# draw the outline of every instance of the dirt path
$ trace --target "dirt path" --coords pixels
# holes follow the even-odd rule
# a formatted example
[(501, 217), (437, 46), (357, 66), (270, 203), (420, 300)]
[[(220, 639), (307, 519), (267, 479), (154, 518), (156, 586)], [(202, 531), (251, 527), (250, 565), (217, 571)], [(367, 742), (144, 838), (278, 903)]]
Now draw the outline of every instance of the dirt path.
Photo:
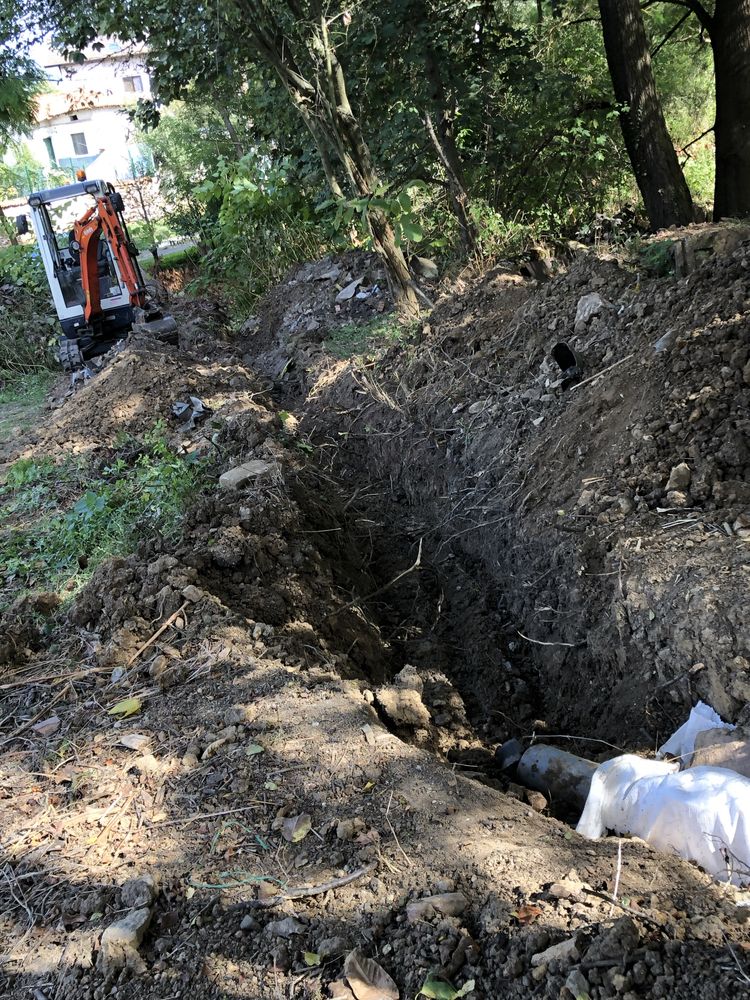
[[(614, 676), (618, 586), (631, 598), (633, 562), (613, 572), (624, 538), (643, 537), (647, 553), (666, 551), (654, 541), (659, 514), (632, 502), (638, 522), (598, 516), (609, 482), (591, 497), (590, 536), (557, 529), (557, 510), (576, 511), (573, 480), (601, 479), (635, 410), (601, 425), (587, 461), (574, 457), (598, 394), (563, 414), (560, 399), (518, 402), (536, 379), (533, 332), (581, 292), (575, 277), (551, 296), (498, 274), (442, 303), (423, 345), (373, 363), (333, 361), (321, 346), (335, 302), (349, 259), (335, 278), (320, 279), (313, 267), (267, 306), (256, 357), (227, 345), (200, 318), (185, 326), (180, 349), (135, 341), (15, 447), (28, 460), (74, 453), (100, 476), (159, 418), (175, 447), (205, 459), (209, 484), (172, 542), (146, 532), (134, 553), (105, 562), (63, 604), (42, 595), (20, 600), (3, 612), (0, 806), (1, 998), (349, 997), (341, 982), (347, 955), (359, 948), (392, 976), (401, 997), (414, 997), (432, 974), (454, 984), (426, 990), (451, 999), (468, 982), (475, 997), (750, 997), (743, 974), (749, 937), (734, 891), (714, 885), (695, 867), (630, 840), (588, 842), (498, 771), (491, 751), (506, 737), (561, 732), (644, 748), (685, 706), (644, 701), (636, 607), (631, 604), (633, 676)], [(199, 396), (211, 414), (189, 429), (170, 416), (173, 402)], [(523, 319), (522, 351), (498, 357), (498, 344)], [(238, 488), (216, 486), (220, 474), (250, 464)], [(612, 298), (630, 279), (613, 273), (605, 290)], [(639, 380), (640, 420), (646, 421), (650, 396)], [(635, 380), (629, 372), (613, 386), (615, 402)], [(649, 627), (674, 629), (668, 607)], [(607, 367), (609, 343), (589, 363)], [(614, 691), (618, 713), (601, 714)], [(382, 985), (364, 1000), (395, 995)], [(542, 649), (522, 636), (561, 644)], [(562, 941), (567, 955), (543, 952)], [(562, 646), (586, 634), (586, 647)]]

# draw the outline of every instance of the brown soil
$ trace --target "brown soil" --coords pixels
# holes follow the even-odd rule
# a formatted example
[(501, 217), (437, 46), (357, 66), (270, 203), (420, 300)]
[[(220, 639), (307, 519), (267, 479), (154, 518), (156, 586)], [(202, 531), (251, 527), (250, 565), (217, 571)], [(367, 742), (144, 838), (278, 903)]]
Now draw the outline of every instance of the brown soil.
[[(240, 998), (327, 996), (349, 950), (359, 946), (393, 976), (403, 997), (414, 997), (432, 971), (460, 985), (473, 978), (476, 998), (561, 996), (571, 965), (555, 960), (532, 966), (531, 956), (575, 934), (589, 997), (750, 997), (743, 975), (750, 939), (733, 891), (714, 885), (695, 867), (626, 839), (585, 842), (497, 771), (491, 752), (506, 737), (570, 736), (591, 755), (613, 751), (586, 738), (646, 750), (702, 696), (732, 719), (747, 699), (747, 638), (738, 618), (747, 598), (744, 520), (747, 329), (738, 290), (747, 250), (706, 263), (684, 281), (641, 282), (614, 262), (586, 257), (543, 288), (501, 269), (443, 295), (419, 343), (370, 364), (331, 362), (307, 316), (336, 318), (336, 278), (292, 279), (261, 308), (260, 367), (280, 377), (268, 384), (254, 373), (251, 338), (235, 348), (210, 333), (209, 313), (186, 321), (180, 349), (139, 339), (114, 355), (99, 376), (53, 405), (45, 425), (15, 443), (8, 456), (101, 452), (163, 420), (182, 447), (215, 455), (216, 472), (261, 459), (270, 471), (253, 486), (207, 492), (188, 514), (178, 543), (147, 537), (135, 554), (103, 564), (72, 604), (41, 597), (17, 603), (2, 624), (15, 630), (2, 677), (0, 824), (3, 961), (0, 997)], [(133, 907), (132, 878), (149, 874), (158, 882), (150, 923), (133, 968), (109, 970), (102, 959), (101, 932)], [(566, 339), (583, 358), (585, 385), (557, 389), (548, 349)], [(258, 908), (258, 885), (318, 887), (352, 875), (348, 885)], [(196, 394), (213, 410), (210, 424), (187, 430), (170, 416), (173, 401)], [(406, 907), (426, 894), (456, 891), (464, 898), (453, 916)], [(593, 289), (613, 306), (575, 333), (575, 303)], [(692, 471), (688, 497), (664, 497), (670, 469), (685, 460)], [(126, 696), (140, 698), (140, 710), (120, 722), (108, 711)], [(678, 332), (671, 349), (657, 355), (651, 345), (670, 325)], [(31, 727), (55, 714), (60, 727), (45, 736)], [(340, 269), (358, 275), (371, 264), (350, 256)], [(275, 411), (270, 392), (301, 424)], [(606, 901), (619, 875), (618, 904)]]

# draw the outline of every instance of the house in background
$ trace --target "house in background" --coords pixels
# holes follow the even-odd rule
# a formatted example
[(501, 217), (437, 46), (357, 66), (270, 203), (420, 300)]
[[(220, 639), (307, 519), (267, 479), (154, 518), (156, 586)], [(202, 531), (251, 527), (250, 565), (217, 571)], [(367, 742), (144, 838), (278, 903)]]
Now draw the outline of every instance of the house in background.
[(64, 172), (74, 179), (76, 170), (83, 168), (90, 174), (109, 180), (127, 179), (149, 170), (149, 158), (135, 141), (133, 125), (127, 115), (140, 98), (151, 98), (151, 87), (141, 50), (104, 39), (85, 51), (83, 62), (67, 62), (48, 50), (40, 60), (51, 87), (39, 97), (35, 125), (25, 144), (36, 160), (50, 172)]

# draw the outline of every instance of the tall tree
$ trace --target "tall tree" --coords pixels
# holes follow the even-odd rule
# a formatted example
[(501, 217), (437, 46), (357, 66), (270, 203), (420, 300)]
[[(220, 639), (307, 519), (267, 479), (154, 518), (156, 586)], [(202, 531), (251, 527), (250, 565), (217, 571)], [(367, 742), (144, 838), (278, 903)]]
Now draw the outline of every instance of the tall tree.
[(714, 210), (715, 219), (730, 216), (750, 216), (750, 0), (716, 0), (714, 15), (707, 24), (713, 48), (716, 91), (716, 113), (715, 130), (716, 164)]
[(648, 41), (640, 7), (639, 0), (599, 0), (605, 50), (616, 99), (620, 106), (619, 117), (625, 143), (639, 189), (643, 198), (651, 226), (655, 229), (673, 225), (688, 225), (693, 219), (692, 199), (667, 128), (653, 73)]
[(715, 157), (714, 219), (750, 216), (750, 0), (715, 0), (712, 13), (708, 6), (699, 0), (663, 0), (668, 4), (681, 7), (693, 13), (710, 39), (713, 57), (716, 99), (716, 114), (714, 127)]

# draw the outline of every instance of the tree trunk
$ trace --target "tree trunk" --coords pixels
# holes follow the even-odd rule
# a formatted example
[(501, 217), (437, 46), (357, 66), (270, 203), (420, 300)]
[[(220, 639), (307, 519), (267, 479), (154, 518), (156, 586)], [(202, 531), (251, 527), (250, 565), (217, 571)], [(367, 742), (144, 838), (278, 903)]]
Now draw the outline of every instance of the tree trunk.
[[(328, 33), (325, 17), (321, 16), (319, 42), (324, 62), (325, 88), (328, 98), (326, 112), (334, 146), (336, 147), (352, 187), (360, 197), (370, 198), (381, 185), (372, 161), (371, 154), (349, 100), (344, 73)], [(418, 317), (420, 310), (414, 283), (402, 251), (396, 240), (392, 227), (381, 211), (370, 208), (367, 212), (368, 223), (375, 248), (383, 260), (392, 296), (397, 309), (407, 317)]]
[[(461, 159), (455, 138), (455, 113), (449, 110), (438, 59), (428, 38), (425, 42), (425, 67), (431, 105), (437, 122), (437, 126), (429, 110), (424, 113), (425, 126), (429, 137), (436, 151), (439, 161), (445, 172), (451, 204), (458, 223), (461, 241), (467, 256), (476, 250), (477, 230), (469, 212), (469, 197), (466, 187)], [(424, 27), (427, 30), (427, 17), (423, 7)]]
[[(314, 69), (308, 80), (285, 35), (266, 0), (235, 0), (240, 10), (248, 16), (248, 28), (263, 59), (276, 71), (315, 141), (334, 197), (343, 199), (343, 192), (335, 175), (330, 153), (334, 152), (344, 169), (352, 188), (360, 197), (372, 198), (380, 183), (371, 161), (371, 155), (349, 101), (344, 74), (329, 36), (326, 18), (318, 3), (319, 23), (304, 23), (301, 49), (306, 47)], [(419, 303), (405, 259), (389, 224), (380, 211), (368, 210), (367, 217), (375, 248), (382, 258), (396, 307), (404, 314), (415, 317), (419, 314)], [(299, 26), (303, 19), (295, 14)]]
[(716, 148), (714, 218), (750, 216), (750, 0), (717, 0), (710, 30), (714, 61), (716, 96), (715, 147)]
[(667, 128), (655, 83), (643, 19), (638, 0), (599, 0), (606, 54), (616, 99), (623, 106), (619, 116), (625, 144), (652, 228), (657, 229), (674, 225), (688, 225), (693, 219), (692, 199)]
[(217, 109), (226, 129), (229, 139), (234, 147), (238, 159), (241, 159), (245, 154), (245, 150), (238, 132), (230, 118), (229, 112), (223, 104), (220, 102)]

